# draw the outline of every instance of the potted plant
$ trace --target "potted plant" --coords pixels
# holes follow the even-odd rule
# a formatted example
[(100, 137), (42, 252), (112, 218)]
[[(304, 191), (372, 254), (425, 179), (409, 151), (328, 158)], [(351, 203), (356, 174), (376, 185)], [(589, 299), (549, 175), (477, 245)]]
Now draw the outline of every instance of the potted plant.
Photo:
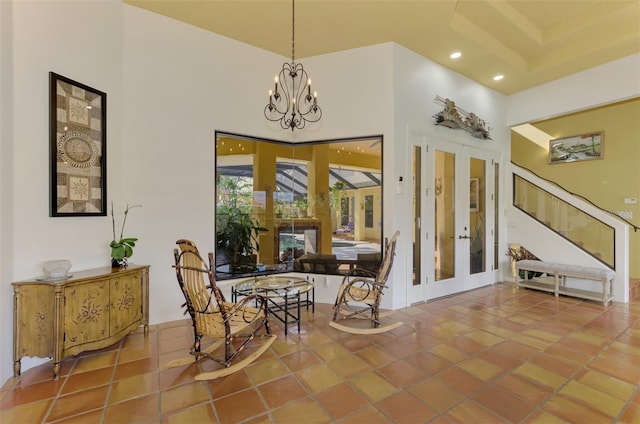
[(113, 207), (113, 203), (112, 201), (111, 206), (112, 226), (113, 238), (110, 244), (111, 250), (111, 257), (112, 267), (126, 267), (128, 262), (128, 258), (132, 256), (135, 245), (139, 238), (127, 238), (123, 237), (124, 230), (128, 214), (130, 210), (137, 207), (141, 207), (141, 205), (137, 205), (129, 206), (128, 203), (125, 210), (119, 239), (116, 239), (116, 227)]

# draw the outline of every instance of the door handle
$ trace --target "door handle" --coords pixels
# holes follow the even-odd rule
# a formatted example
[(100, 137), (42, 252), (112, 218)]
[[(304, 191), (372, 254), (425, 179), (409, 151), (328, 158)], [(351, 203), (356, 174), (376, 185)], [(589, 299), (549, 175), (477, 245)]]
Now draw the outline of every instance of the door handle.
[(466, 235), (462, 236), (464, 235), (460, 235), (459, 234), (458, 239), (469, 239), (472, 238)]

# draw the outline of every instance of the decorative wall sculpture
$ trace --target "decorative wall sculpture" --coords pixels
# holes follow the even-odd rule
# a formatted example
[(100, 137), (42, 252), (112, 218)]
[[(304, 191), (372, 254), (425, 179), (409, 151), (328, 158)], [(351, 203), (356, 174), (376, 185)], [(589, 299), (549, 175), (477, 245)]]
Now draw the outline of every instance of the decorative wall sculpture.
[(491, 140), (490, 133), (492, 129), (485, 121), (479, 118), (476, 114), (467, 112), (455, 105), (454, 101), (436, 95), (435, 103), (443, 105), (444, 109), (433, 116), (436, 120), (435, 125), (440, 125), (455, 129), (461, 129), (466, 131), (474, 137), (487, 140)]

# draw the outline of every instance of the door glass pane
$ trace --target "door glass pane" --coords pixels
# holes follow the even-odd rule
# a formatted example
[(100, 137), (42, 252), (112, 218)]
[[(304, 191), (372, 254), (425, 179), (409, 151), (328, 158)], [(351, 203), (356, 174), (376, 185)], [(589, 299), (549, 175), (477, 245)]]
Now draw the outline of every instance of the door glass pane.
[(486, 205), (484, 204), (485, 194), (486, 178), (485, 161), (480, 159), (471, 158), (470, 162), (469, 207), (470, 241), (470, 274), (484, 272), (486, 268), (485, 259), (486, 222), (485, 218), (486, 210)]
[(414, 146), (413, 151), (413, 285), (419, 285), (421, 281), (421, 269), (420, 265), (421, 249), (420, 224), (421, 204), (421, 147)]
[(455, 275), (455, 208), (455, 155), (451, 153), (435, 151), (435, 235), (434, 239), (435, 247), (435, 280), (437, 281), (454, 277)]
[(499, 171), (499, 165), (496, 161), (494, 168), (494, 200), (493, 204), (494, 210), (494, 232), (493, 236), (494, 248), (494, 270), (497, 270), (499, 267), (499, 257), (498, 253), (499, 247), (499, 214), (497, 213), (499, 204), (499, 182), (500, 178)]

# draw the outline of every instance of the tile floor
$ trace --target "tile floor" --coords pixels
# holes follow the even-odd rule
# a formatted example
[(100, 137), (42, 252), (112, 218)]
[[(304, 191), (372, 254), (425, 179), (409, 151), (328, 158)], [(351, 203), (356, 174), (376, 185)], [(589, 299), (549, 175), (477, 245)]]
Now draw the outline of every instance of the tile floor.
[(26, 371), (20, 378), (8, 381), (0, 391), (0, 423), (260, 423), (264, 422), (287, 423), (562, 423), (640, 423), (640, 300), (605, 307), (597, 303), (527, 290), (516, 291), (512, 284), (499, 284), (398, 311), (391, 317), (405, 324), (390, 333), (371, 336), (348, 335), (328, 327), (331, 305), (317, 305), (315, 314), (308, 313), (303, 320), (302, 331), (284, 336), (282, 326), (272, 319), (272, 329), (280, 336), (271, 349), (250, 366), (230, 376), (206, 382), (195, 382), (192, 377), (199, 372), (196, 364), (168, 369), (163, 364), (183, 356), (191, 342), (190, 321), (178, 321), (152, 326), (146, 340), (141, 329), (110, 348), (65, 359), (60, 380), (52, 382), (50, 362)]

